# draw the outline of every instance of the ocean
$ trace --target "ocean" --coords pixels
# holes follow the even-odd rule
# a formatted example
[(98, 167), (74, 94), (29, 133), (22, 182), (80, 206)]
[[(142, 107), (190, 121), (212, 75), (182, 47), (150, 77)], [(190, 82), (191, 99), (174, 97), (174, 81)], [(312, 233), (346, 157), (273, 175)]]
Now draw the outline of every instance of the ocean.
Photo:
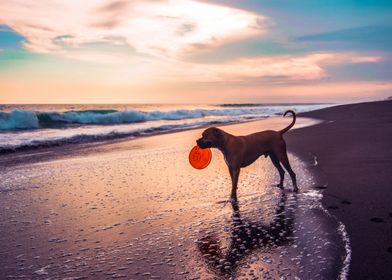
[(291, 109), (299, 113), (319, 109), (334, 105), (332, 104), (232, 104), (198, 105), (148, 104), (69, 104), (65, 105), (0, 105), (0, 153), (14, 151), (23, 148), (36, 148), (46, 146), (97, 141), (122, 138), (130, 138), (208, 126), (257, 120), (283, 114), (286, 110)]

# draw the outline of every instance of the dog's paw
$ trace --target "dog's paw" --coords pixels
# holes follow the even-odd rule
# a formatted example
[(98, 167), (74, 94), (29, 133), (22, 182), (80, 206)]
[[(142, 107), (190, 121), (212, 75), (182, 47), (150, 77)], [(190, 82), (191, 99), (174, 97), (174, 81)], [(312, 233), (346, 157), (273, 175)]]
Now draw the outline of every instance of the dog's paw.
[(272, 186), (277, 187), (281, 189), (283, 189), (283, 184), (272, 184)]
[(296, 193), (300, 191), (299, 190), (298, 187), (296, 187), (292, 190)]

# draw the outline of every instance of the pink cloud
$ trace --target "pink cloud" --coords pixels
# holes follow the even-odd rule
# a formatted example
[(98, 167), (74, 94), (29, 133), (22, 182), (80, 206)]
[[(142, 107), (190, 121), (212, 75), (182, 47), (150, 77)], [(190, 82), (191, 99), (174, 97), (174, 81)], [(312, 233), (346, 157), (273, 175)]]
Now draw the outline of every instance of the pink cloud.
[(165, 71), (166, 74), (175, 77), (183, 77), (187, 79), (202, 82), (231, 82), (235, 81), (240, 82), (246, 82), (253, 79), (262, 78), (278, 78), (282, 80), (294, 80), (298, 81), (305, 80), (318, 80), (329, 77), (324, 67), (331, 65), (336, 65), (350, 63), (377, 62), (382, 59), (379, 57), (360, 56), (359, 54), (345, 53), (312, 53), (301, 55), (290, 55), (267, 57), (256, 57), (244, 58), (219, 64), (203, 64), (179, 62), (175, 65), (171, 71)]
[(69, 1), (33, 0), (25, 1), (1, 1), (0, 6), (1, 22), (9, 26), (27, 38), (26, 47), (30, 50), (36, 52), (63, 53), (67, 51), (64, 47), (55, 43), (55, 38), (66, 35), (72, 36), (73, 46), (100, 41), (104, 38), (117, 37), (123, 37), (127, 43), (139, 52), (159, 57), (174, 57), (191, 45), (200, 44), (210, 45), (215, 44), (221, 44), (227, 41), (263, 33), (264, 16), (237, 9), (190, 0), (176, 0), (154, 1), (149, 0), (133, 1), (118, 0), (110, 2), (99, 0)]

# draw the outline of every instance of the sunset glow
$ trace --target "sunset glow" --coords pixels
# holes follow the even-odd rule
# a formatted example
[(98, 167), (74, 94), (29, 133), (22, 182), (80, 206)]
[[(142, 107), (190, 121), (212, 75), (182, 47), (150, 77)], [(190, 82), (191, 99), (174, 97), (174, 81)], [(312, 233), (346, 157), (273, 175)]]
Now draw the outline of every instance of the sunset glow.
[[(392, 83), (388, 74), (391, 64), (391, 47), (388, 41), (381, 47), (378, 43), (381, 37), (390, 35), (390, 20), (381, 12), (379, 18), (367, 17), (362, 24), (356, 20), (362, 7), (332, 5), (329, 9), (345, 9), (353, 12), (346, 18), (334, 17), (321, 6), (315, 10), (292, 10), (304, 22), (292, 21), (284, 16), (289, 7), (282, 5), (262, 4), (257, 1), (195, 1), (191, 0), (133, 1), (120, 0), (112, 1), (89, 0), (85, 1), (27, 1), (7, 0), (0, 3), (0, 103), (115, 103), (232, 102), (339, 101), (379, 99), (389, 96)], [(312, 17), (319, 13), (319, 21), (310, 26), (306, 17), (299, 16), (306, 13)], [(376, 1), (372, 9), (384, 9)], [(342, 22), (339, 31), (332, 21)], [(304, 5), (300, 0), (297, 8)]]

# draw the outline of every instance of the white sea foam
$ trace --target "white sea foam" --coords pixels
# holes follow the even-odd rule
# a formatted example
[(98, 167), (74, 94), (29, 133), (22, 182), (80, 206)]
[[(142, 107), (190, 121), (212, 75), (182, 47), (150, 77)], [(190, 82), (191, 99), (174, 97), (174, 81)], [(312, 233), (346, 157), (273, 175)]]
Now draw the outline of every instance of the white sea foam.
[(350, 240), (345, 225), (341, 222), (339, 220), (339, 225), (338, 230), (343, 240), (345, 248), (346, 254), (343, 261), (343, 265), (340, 271), (339, 278), (337, 279), (344, 280), (348, 279), (348, 276), (351, 259), (352, 250), (351, 249)]
[[(325, 214), (325, 216), (334, 221), (336, 221), (336, 232), (339, 238), (342, 242), (342, 244), (344, 251), (344, 255), (342, 258), (342, 262), (337, 279), (342, 280), (348, 279), (349, 272), (352, 252), (349, 235), (344, 224), (335, 216), (330, 213), (327, 209), (323, 207), (322, 201), (323, 195), (323, 191), (315, 189), (308, 189), (305, 191), (299, 193), (309, 201), (311, 201), (310, 205), (314, 208), (319, 209)], [(309, 177), (311, 178), (307, 185), (315, 185), (314, 184), (312, 177), (308, 172), (305, 164), (298, 159), (294, 157), (295, 161), (301, 165), (296, 167), (298, 168), (302, 165), (300, 169), (304, 171), (300, 180), (305, 180), (303, 179)], [(315, 155), (315, 161), (317, 161), (317, 157)], [(306, 185), (304, 182), (299, 182), (301, 183)]]
[(337, 219), (337, 217), (333, 215), (326, 209), (321, 206), (320, 206), (326, 215), (336, 220), (338, 224), (337, 231), (340, 236), (340, 237), (343, 242), (345, 253), (343, 260), (342, 266), (339, 272), (337, 279), (341, 280), (345, 280), (348, 279), (351, 260), (352, 252), (350, 238), (345, 226), (341, 221)]

